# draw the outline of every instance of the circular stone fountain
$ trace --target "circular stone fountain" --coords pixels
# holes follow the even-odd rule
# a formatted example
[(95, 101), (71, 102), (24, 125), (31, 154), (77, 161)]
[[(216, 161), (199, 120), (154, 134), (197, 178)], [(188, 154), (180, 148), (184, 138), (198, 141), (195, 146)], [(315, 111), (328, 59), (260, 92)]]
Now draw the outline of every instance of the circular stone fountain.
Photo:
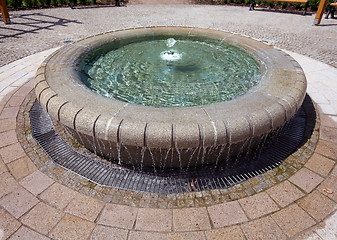
[[(166, 169), (184, 169), (212, 164), (217, 165), (227, 161), (243, 152), (253, 150), (270, 134), (280, 128), (293, 117), (301, 105), (306, 91), (306, 80), (303, 72), (298, 63), (288, 55), (281, 51), (258, 41), (231, 33), (206, 29), (182, 27), (149, 27), (109, 32), (82, 40), (66, 46), (53, 54), (38, 69), (35, 84), (36, 95), (42, 107), (56, 120), (63, 124), (78, 141), (95, 153), (122, 164), (143, 168)], [(100, 95), (88, 87), (94, 84), (86, 82), (92, 78), (90, 70), (83, 67), (83, 63), (90, 62), (110, 52), (117, 51), (125, 46), (148, 41), (164, 41), (167, 46), (158, 55), (164, 63), (164, 72), (175, 67), (188, 51), (182, 53), (172, 48), (181, 41), (189, 41), (197, 43), (211, 43), (217, 47), (233, 46), (246, 54), (258, 68), (259, 72), (255, 74), (253, 83), (237, 96), (227, 98), (222, 96), (213, 100), (185, 106), (152, 104), (120, 98), (118, 94), (107, 97)], [(193, 67), (183, 68), (187, 73), (187, 79), (197, 71), (195, 67), (200, 60), (194, 59)], [(125, 59), (113, 57), (115, 62), (132, 62), (133, 58), (124, 54)], [(218, 79), (211, 79), (211, 85), (218, 83)], [(255, 81), (256, 76), (260, 76), (259, 81)], [(144, 53), (141, 48), (139, 54)]]

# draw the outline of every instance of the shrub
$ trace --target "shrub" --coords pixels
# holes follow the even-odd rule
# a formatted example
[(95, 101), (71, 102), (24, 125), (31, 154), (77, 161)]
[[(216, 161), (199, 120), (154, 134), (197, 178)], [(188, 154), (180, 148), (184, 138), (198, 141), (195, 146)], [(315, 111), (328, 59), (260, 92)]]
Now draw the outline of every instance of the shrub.
[(288, 3), (287, 2), (283, 2), (281, 3), (282, 9), (284, 9), (288, 7)]
[(23, 1), (21, 0), (8, 0), (8, 6), (13, 8), (16, 9), (17, 9), (23, 5)]
[(267, 1), (266, 5), (267, 3), (267, 7), (268, 5), (270, 8), (274, 8), (275, 4), (275, 2)]
[(310, 0), (308, 4), (308, 5), (311, 9), (311, 10), (315, 11), (319, 8), (318, 7), (320, 0)]

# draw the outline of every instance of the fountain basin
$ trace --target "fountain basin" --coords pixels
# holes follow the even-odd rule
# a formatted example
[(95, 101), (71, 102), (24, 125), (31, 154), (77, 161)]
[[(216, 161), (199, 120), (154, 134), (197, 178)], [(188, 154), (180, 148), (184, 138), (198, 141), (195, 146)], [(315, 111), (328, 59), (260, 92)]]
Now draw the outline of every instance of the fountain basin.
[[(64, 47), (48, 57), (38, 70), (35, 79), (35, 92), (42, 107), (56, 120), (65, 126), (75, 138), (87, 148), (100, 155), (120, 163), (141, 168), (168, 169), (176, 168), (183, 169), (228, 161), (232, 157), (245, 151), (249, 151), (257, 145), (271, 132), (283, 126), (297, 112), (303, 101), (306, 90), (306, 81), (303, 71), (297, 62), (288, 55), (273, 47), (252, 39), (231, 33), (206, 29), (183, 27), (148, 27), (110, 32), (87, 38)], [(189, 107), (160, 108), (129, 103), (104, 97), (93, 92), (81, 82), (81, 74), (76, 70), (83, 58), (94, 51), (102, 51), (113, 44), (114, 47), (143, 40), (161, 38), (208, 40), (223, 42), (236, 46), (248, 52), (259, 62), (262, 76), (259, 84), (243, 95), (232, 100), (205, 105)]]

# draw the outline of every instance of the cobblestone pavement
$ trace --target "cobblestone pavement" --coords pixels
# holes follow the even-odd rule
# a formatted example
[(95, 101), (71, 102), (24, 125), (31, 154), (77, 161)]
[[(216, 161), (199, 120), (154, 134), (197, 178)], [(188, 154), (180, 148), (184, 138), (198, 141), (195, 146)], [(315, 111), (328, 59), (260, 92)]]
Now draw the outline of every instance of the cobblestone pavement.
[[(337, 237), (336, 193), (337, 161), (337, 69), (321, 62), (336, 66), (335, 44), (337, 38), (335, 25), (316, 27), (312, 26), (313, 16), (304, 16), (264, 12), (248, 12), (247, 8), (233, 7), (193, 6), (184, 5), (174, 6), (151, 6), (133, 5), (126, 8), (109, 7), (90, 9), (51, 9), (12, 13), (15, 24), (1, 27), (0, 37), (5, 33), (13, 36), (0, 38), (1, 63), (0, 72), (0, 239), (121, 239), (126, 240), (181, 239), (185, 240), (260, 239), (306, 239), (331, 240)], [(215, 28), (229, 30), (259, 38), (294, 52), (289, 52), (301, 65), (308, 80), (308, 94), (318, 106), (319, 122), (309, 142), (285, 161), (293, 163), (307, 154), (302, 166), (295, 170), (286, 178), (252, 194), (219, 199), (211, 199), (222, 195), (215, 192), (205, 192), (195, 193), (194, 203), (200, 199), (210, 199), (207, 204), (189, 206), (190, 196), (168, 196), (175, 204), (163, 206), (156, 204), (165, 198), (133, 194), (128, 191), (116, 190), (112, 195), (100, 196), (103, 188), (86, 181), (87, 185), (77, 185), (85, 180), (54, 165), (37, 145), (31, 147), (30, 130), (25, 121), (27, 112), (25, 105), (29, 104), (35, 71), (44, 58), (56, 49), (51, 48), (63, 45), (63, 41), (76, 39), (104, 31), (129, 27), (137, 27), (147, 25), (186, 25)], [(50, 169), (60, 172), (69, 182), (62, 182), (51, 173)], [(336, 20), (327, 20), (323, 19), (323, 23), (336, 24)], [(316, 40), (324, 36), (328, 37), (326, 42)], [(124, 21), (119, 24), (113, 21), (119, 17)], [(51, 49), (44, 52), (29, 55), (45, 49)], [(304, 56), (299, 53), (318, 59), (322, 62)], [(318, 49), (315, 56), (313, 51), (314, 47)], [(91, 22), (94, 16), (97, 21)], [(233, 190), (234, 195), (239, 191)], [(38, 160), (45, 159), (44, 163)]]
[[(27, 105), (30, 101), (33, 84), (32, 78), (37, 67), (53, 49), (18, 60), (0, 68), (0, 145), (0, 239), (100, 239), (147, 240), (160, 239), (204, 240), (241, 239), (306, 239), (331, 240), (336, 238), (337, 230), (336, 198), (337, 154), (337, 103), (336, 84), (337, 69), (301, 55), (289, 52), (302, 66), (308, 80), (308, 93), (318, 106), (319, 121), (311, 138), (306, 144), (285, 161), (289, 163), (302, 162), (302, 166), (280, 181), (247, 196), (237, 196), (215, 200), (199, 205), (188, 205), (189, 201), (198, 201), (223, 196), (215, 191), (198, 192), (191, 194), (175, 195), (167, 197), (133, 193), (129, 191), (115, 190), (104, 196), (105, 189), (53, 164), (35, 143), (34, 147), (23, 139), (27, 139), (32, 142), (30, 129), (27, 123)], [(170, 206), (157, 204), (166, 199), (175, 203)], [(62, 179), (57, 178), (49, 169), (62, 173)], [(268, 173), (255, 178), (260, 180), (267, 177)], [(278, 170), (287, 172), (281, 165)], [(232, 194), (238, 193), (234, 187)]]
[(313, 26), (314, 15), (303, 16), (295, 14), (260, 11), (248, 11), (248, 7), (185, 5), (130, 5), (126, 7), (116, 7), (112, 6), (91, 8), (87, 7), (77, 9), (63, 8), (22, 11), (11, 11), (10, 16), (13, 23), (9, 26), (0, 21), (0, 67), (28, 55), (62, 45), (64, 41), (75, 40), (91, 35), (112, 30), (134, 27), (161, 25), (173, 25), (194, 26), (224, 30), (250, 36), (270, 43), (278, 47), (305, 55), (330, 65), (337, 67), (337, 19), (322, 19), (322, 26)]

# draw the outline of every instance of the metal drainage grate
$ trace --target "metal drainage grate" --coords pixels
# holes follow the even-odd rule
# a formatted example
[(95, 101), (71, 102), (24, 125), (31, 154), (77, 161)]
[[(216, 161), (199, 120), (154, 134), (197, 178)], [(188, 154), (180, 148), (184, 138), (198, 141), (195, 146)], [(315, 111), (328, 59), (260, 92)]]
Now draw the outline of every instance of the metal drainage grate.
[(221, 189), (229, 187), (270, 170), (276, 167), (286, 158), (298, 149), (303, 141), (306, 123), (306, 115), (302, 107), (298, 112), (280, 132), (278, 137), (273, 139), (262, 148), (257, 156), (253, 153), (244, 156), (225, 166), (214, 168), (210, 167), (206, 167), (181, 173), (163, 173), (141, 172), (137, 170), (132, 170), (120, 167), (115, 167), (80, 153), (73, 149), (55, 130), (51, 119), (36, 100), (30, 111), (30, 117), (33, 136), (39, 144), (54, 162), (54, 163), (75, 173), (97, 184), (127, 190), (131, 190), (166, 195), (176, 193), (182, 193), (192, 191), (199, 191), (215, 189)]

